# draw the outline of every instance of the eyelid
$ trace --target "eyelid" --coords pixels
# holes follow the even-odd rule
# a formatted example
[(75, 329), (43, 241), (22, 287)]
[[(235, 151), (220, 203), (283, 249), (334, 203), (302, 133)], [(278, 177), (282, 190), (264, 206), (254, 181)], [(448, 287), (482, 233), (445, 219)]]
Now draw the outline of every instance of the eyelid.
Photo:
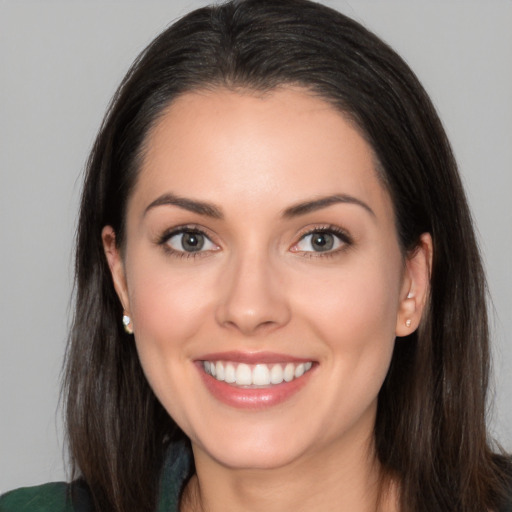
[[(293, 252), (306, 254), (309, 256), (319, 256), (317, 257), (332, 255), (342, 251), (353, 244), (353, 240), (350, 234), (346, 230), (334, 225), (317, 225), (315, 226), (309, 226), (302, 231), (298, 236), (298, 241), (294, 243), (290, 249)], [(340, 244), (338, 247), (327, 251), (307, 251), (298, 248), (299, 243), (307, 237), (316, 233), (326, 233), (331, 234), (339, 240)]]
[[(181, 252), (193, 253), (204, 252), (215, 250), (216, 246), (210, 239), (207, 235), (197, 231), (185, 230), (173, 234), (167, 239), (166, 243), (174, 250)], [(200, 236), (204, 240), (204, 244), (197, 250), (189, 251), (175, 247), (172, 243), (173, 239), (182, 237), (188, 234), (192, 234), (195, 236)], [(184, 240), (181, 240), (182, 245)]]
[[(163, 246), (166, 251), (173, 254), (174, 256), (191, 258), (204, 256), (221, 249), (220, 245), (215, 240), (216, 237), (211, 235), (209, 230), (197, 224), (186, 224), (173, 227), (166, 230), (157, 240), (157, 244)], [(297, 236), (298, 240), (288, 249), (292, 252), (299, 253), (312, 257), (319, 257), (333, 255), (346, 249), (353, 244), (353, 238), (346, 230), (338, 226), (321, 224), (305, 227)], [(212, 249), (201, 250), (194, 252), (175, 249), (168, 244), (169, 239), (184, 232), (194, 232), (203, 235), (216, 248)], [(339, 241), (341, 245), (336, 248), (325, 251), (305, 251), (297, 247), (300, 242), (306, 237), (316, 233), (329, 233), (336, 237)]]
[(211, 238), (207, 230), (200, 225), (192, 224), (183, 224), (185, 225), (180, 225), (169, 228), (163, 231), (163, 232), (158, 238), (158, 243), (164, 243), (171, 237), (177, 234), (189, 231), (191, 232), (195, 232), (203, 234), (209, 238)]
[[(201, 226), (193, 224), (189, 224), (185, 225), (182, 225), (167, 229), (157, 240), (157, 244), (163, 246), (166, 251), (178, 257), (197, 257), (204, 256), (221, 248), (212, 238), (215, 238), (208, 232), (210, 231)], [(195, 251), (186, 251), (177, 249), (171, 246), (168, 242), (172, 237), (188, 232), (200, 234), (206, 238), (215, 247), (212, 249), (208, 249)]]

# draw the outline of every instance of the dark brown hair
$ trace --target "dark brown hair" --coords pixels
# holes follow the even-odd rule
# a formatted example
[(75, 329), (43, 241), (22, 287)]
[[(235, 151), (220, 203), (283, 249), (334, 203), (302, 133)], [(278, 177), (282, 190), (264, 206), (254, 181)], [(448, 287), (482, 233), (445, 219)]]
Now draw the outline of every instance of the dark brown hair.
[(146, 135), (172, 100), (188, 90), (221, 87), (266, 90), (289, 84), (300, 86), (325, 99), (356, 123), (374, 150), (382, 178), (392, 198), (400, 242), (404, 253), (415, 248), (422, 233), (431, 232), (434, 246), (430, 301), (418, 332), (396, 341), (391, 367), (379, 396), (375, 436), (377, 455), (386, 474), (398, 480), (402, 512), (443, 511), (479, 512), (501, 508), (512, 473), (507, 457), (494, 454), (486, 434), (485, 414), (489, 359), (485, 280), (470, 215), (449, 143), (432, 104), (412, 71), (392, 49), (356, 22), (327, 7), (304, 0), (251, 0), (230, 2), (193, 11), (159, 35), (137, 59), (115, 94), (88, 161), (78, 229), (76, 256), (76, 309), (68, 346), (64, 389), (67, 399), (67, 423), (70, 451), (76, 469), (87, 482), (98, 510), (122, 512), (154, 510), (159, 472), (165, 450), (181, 433), (155, 397), (142, 372), (132, 338), (124, 333), (121, 322), (122, 310), (112, 284), (102, 245), (101, 230), (111, 224), (122, 247), (126, 201), (135, 184)]

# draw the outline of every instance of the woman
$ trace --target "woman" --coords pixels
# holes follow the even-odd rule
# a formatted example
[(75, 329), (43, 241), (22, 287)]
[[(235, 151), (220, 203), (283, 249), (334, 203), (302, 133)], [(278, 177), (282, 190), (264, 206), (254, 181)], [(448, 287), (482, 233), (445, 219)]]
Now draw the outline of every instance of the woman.
[(492, 452), (485, 428), (488, 344), (484, 278), (465, 199), (447, 139), (430, 101), (411, 71), (391, 49), (355, 22), (327, 8), (301, 0), (251, 0), (194, 11), (160, 35), (134, 64), (115, 97), (90, 156), (82, 200), (77, 247), (77, 298), (74, 325), (70, 336), (66, 380), (68, 437), (78, 479), (69, 487), (60, 484), (11, 493), (0, 500), (0, 510), (117, 510), (263, 510), (504, 511), (510, 509), (511, 460)]

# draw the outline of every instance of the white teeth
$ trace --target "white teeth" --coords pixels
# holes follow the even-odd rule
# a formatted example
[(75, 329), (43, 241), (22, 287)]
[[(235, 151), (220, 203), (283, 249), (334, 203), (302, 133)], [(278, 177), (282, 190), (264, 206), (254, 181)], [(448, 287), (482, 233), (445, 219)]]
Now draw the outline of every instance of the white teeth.
[(230, 363), (227, 363), (225, 367), (225, 382), (230, 383), (235, 383), (236, 381), (236, 374), (234, 365)]
[(218, 361), (215, 365), (215, 371), (217, 380), (222, 381), (225, 379), (225, 374), (224, 367), (220, 361)]
[(237, 366), (236, 372), (236, 383), (239, 385), (252, 385), (252, 375), (251, 368), (246, 364), (242, 363)]
[(303, 375), (305, 371), (305, 365), (303, 364), (299, 364), (295, 369), (295, 378), (297, 378)]
[(283, 370), (281, 366), (277, 364), (272, 367), (270, 374), (270, 382), (273, 384), (278, 384), (282, 383), (284, 378), (283, 374)]
[(289, 363), (285, 366), (284, 373), (284, 380), (287, 382), (291, 382), (293, 379), (295, 375), (295, 365), (291, 363)]
[(246, 386), (263, 387), (280, 384), (284, 381), (289, 382), (301, 376), (312, 368), (313, 364), (311, 361), (304, 363), (261, 364), (250, 365), (243, 363), (238, 363), (219, 361), (203, 361), (203, 367), (205, 372), (220, 381), (239, 386)]
[(263, 364), (259, 364), (254, 367), (252, 378), (252, 384), (260, 386), (269, 385), (270, 383), (270, 372), (267, 366)]

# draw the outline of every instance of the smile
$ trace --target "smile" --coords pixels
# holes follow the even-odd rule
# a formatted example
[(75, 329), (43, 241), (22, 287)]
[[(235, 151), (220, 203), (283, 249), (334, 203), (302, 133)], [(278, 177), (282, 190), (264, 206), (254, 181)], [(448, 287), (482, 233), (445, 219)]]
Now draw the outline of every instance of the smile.
[(267, 364), (263, 363), (254, 364), (250, 364), (227, 361), (202, 361), (204, 372), (219, 381), (236, 386), (250, 386), (253, 388), (266, 387), (280, 384), (284, 382), (288, 383), (301, 377), (312, 368), (313, 364), (311, 361), (296, 363), (292, 362), (284, 363)]

